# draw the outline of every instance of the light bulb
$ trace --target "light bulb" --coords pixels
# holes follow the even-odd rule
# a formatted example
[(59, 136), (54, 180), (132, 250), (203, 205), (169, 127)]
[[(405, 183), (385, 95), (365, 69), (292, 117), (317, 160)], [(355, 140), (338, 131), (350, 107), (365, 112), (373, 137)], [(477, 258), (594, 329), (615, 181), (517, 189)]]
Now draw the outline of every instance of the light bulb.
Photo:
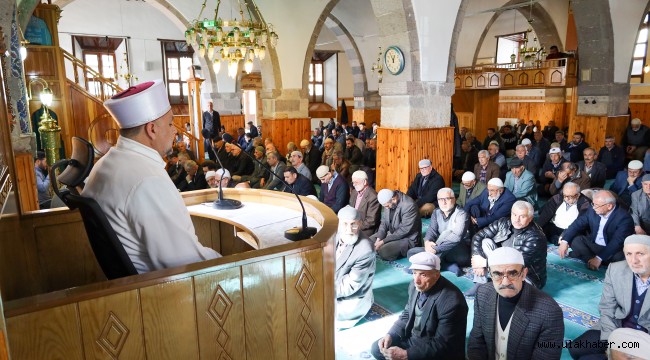
[(213, 62), (213, 69), (215, 73), (215, 74), (219, 73), (221, 66), (221, 61), (217, 59), (216, 58)]
[(52, 103), (53, 97), (52, 91), (48, 88), (46, 88), (40, 93), (39, 97), (41, 101), (45, 106), (50, 107)]
[(20, 54), (22, 62), (23, 60), (24, 62), (27, 56), (27, 49), (23, 46), (21, 44), (20, 50)]
[(238, 62), (234, 59), (230, 61), (228, 67), (228, 73), (229, 77), (234, 78), (236, 77), (238, 68)]
[(253, 68), (253, 61), (249, 59), (250, 60), (246, 60), (244, 67), (244, 69), (248, 75), (249, 74), (252, 72)]
[(199, 44), (199, 53), (200, 57), (204, 57), (205, 55), (205, 50), (206, 50), (204, 45), (203, 44)]
[(214, 56), (214, 48), (211, 43), (209, 43), (207, 49), (208, 58), (211, 62), (213, 60)]
[(266, 53), (266, 48), (265, 46), (261, 46), (259, 52), (259, 56), (260, 60), (264, 60)]

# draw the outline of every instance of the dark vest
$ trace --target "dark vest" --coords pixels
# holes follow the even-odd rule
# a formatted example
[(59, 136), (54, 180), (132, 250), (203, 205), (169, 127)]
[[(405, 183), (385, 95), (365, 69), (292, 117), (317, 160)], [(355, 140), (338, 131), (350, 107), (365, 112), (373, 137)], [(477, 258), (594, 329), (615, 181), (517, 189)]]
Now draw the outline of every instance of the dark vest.
[(623, 327), (627, 328), (631, 328), (636, 330), (640, 330), (648, 333), (648, 329), (646, 329), (638, 324), (638, 320), (645, 297), (648, 292), (647, 289), (642, 295), (638, 295), (636, 285), (636, 281), (634, 277), (632, 278), (633, 284), (632, 288), (633, 290), (632, 297), (631, 310), (627, 317), (624, 318), (622, 322)]

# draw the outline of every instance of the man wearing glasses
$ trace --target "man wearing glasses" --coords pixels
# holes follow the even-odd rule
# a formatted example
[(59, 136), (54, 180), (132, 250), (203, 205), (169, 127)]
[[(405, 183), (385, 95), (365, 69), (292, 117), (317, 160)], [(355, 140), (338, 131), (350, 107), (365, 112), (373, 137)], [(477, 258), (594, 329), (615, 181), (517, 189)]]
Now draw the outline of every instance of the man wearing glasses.
[(436, 195), (439, 189), (443, 188), (445, 186), (444, 181), (440, 174), (432, 167), (431, 161), (427, 159), (419, 160), (419, 167), (420, 173), (417, 175), (407, 191), (407, 195), (411, 197), (415, 202), (421, 217), (429, 217), (436, 207)]
[(492, 223), (474, 235), (472, 239), (472, 254), (471, 263), (474, 273), (474, 287), (464, 293), (468, 296), (474, 296), (480, 285), (488, 281), (486, 269), (488, 265), (487, 260), (492, 252), (497, 248), (506, 247), (514, 248), (522, 253), (527, 269), (526, 281), (535, 287), (540, 289), (544, 287), (547, 278), (546, 265), (546, 256), (547, 240), (541, 228), (533, 221), (534, 209), (531, 204), (520, 199), (513, 204), (510, 217), (504, 217)]
[[(612, 192), (605, 190), (600, 190), (594, 194), (592, 208), (584, 214), (579, 216), (567, 229), (560, 238), (558, 251), (561, 258), (568, 256), (580, 259), (586, 263), (588, 268), (596, 271), (601, 264), (619, 261), (624, 259), (623, 248), (624, 239), (628, 236), (634, 234), (634, 223), (630, 214), (624, 209), (616, 205), (616, 198)], [(573, 252), (568, 253), (569, 246)]]
[(541, 210), (537, 223), (544, 231), (549, 242), (553, 244), (557, 243), (562, 233), (576, 220), (578, 216), (583, 214), (592, 207), (589, 198), (582, 194), (580, 186), (572, 182), (568, 182), (563, 185), (562, 192), (551, 197)]
[(380, 205), (384, 207), (379, 228), (369, 239), (374, 243), (375, 250), (381, 258), (388, 261), (392, 261), (406, 256), (408, 250), (420, 244), (422, 225), (417, 206), (411, 198), (398, 190), (381, 189), (376, 197)]
[(376, 257), (374, 253), (373, 246), (369, 239), (360, 231), (361, 219), (359, 212), (351, 206), (345, 206), (338, 214), (339, 219), (338, 240), (336, 247), (336, 262), (335, 285), (337, 303), (336, 308), (336, 329), (348, 328), (353, 326), (366, 315), (373, 302), (372, 282), (374, 277)]
[(493, 251), (488, 257), (489, 270), (494, 285), (486, 284), (479, 287), (474, 304), (474, 323), (469, 337), (468, 352), (468, 359), (508, 358), (513, 359), (559, 359), (561, 355), (564, 331), (562, 310), (553, 298), (524, 281), (528, 275), (528, 269), (525, 265), (524, 254), (511, 247), (502, 247)]
[(443, 188), (438, 191), (437, 196), (439, 207), (435, 209), (431, 217), (431, 222), (424, 238), (424, 247), (415, 247), (408, 251), (408, 257), (424, 251), (437, 255), (441, 261), (441, 269), (453, 272), (458, 276), (462, 275), (461, 266), (468, 266), (470, 262), (470, 250), (464, 243), (464, 239), (468, 225), (468, 215), (464, 210), (456, 205), (456, 201), (453, 190), (449, 188)]

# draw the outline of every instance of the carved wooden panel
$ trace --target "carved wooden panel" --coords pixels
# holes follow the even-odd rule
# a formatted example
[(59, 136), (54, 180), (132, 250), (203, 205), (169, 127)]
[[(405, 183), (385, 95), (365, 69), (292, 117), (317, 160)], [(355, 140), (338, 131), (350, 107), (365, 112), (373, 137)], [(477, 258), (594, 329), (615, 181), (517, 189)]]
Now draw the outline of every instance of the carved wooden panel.
[(195, 359), (199, 357), (198, 340), (195, 312), (192, 278), (183, 279), (143, 288), (140, 290), (146, 353), (148, 359)]
[(240, 267), (232, 268), (195, 277), (196, 317), (199, 330), (199, 343), (201, 358), (206, 359), (242, 360), (246, 359), (245, 347), (244, 320), (244, 312), (241, 285)]
[(7, 329), (12, 359), (63, 359), (70, 360), (83, 359), (83, 348), (78, 316), (75, 303), (7, 319)]
[(545, 81), (545, 77), (543, 72), (541, 71), (537, 71), (534, 76), (533, 83), (533, 84), (538, 85), (544, 85)]
[(496, 74), (491, 74), (490, 77), (489, 86), (492, 87), (498, 87), (499, 85), (499, 76)]
[(456, 88), (460, 88), (462, 83), (461, 82), (460, 78), (457, 75), (454, 79), (455, 86)]
[(508, 73), (504, 75), (503, 80), (503, 84), (506, 86), (510, 86), (514, 85), (514, 78), (512, 74)]
[(28, 55), (24, 62), (25, 76), (28, 77), (55, 77), (56, 75), (55, 48), (51, 46), (28, 46)]
[(245, 314), (246, 348), (247, 359), (258, 359), (261, 353), (265, 359), (284, 360), (288, 359), (287, 350), (287, 325), (286, 321), (287, 309), (285, 302), (285, 286), (289, 288), (290, 284), (285, 284), (284, 265), (282, 258), (276, 258), (242, 266), (244, 304), (246, 308)]
[(15, 167), (16, 177), (20, 206), (22, 212), (39, 210), (39, 206), (37, 192), (33, 155), (30, 153), (15, 153)]
[(559, 84), (563, 82), (563, 80), (564, 80), (562, 71), (558, 70), (554, 70), (551, 72), (550, 79), (550, 83), (553, 84)]
[(524, 72), (523, 72), (519, 74), (518, 81), (518, 85), (527, 85), (528, 83), (528, 74), (527, 74)]
[(133, 290), (96, 299), (80, 302), (79, 309), (85, 355), (87, 359), (145, 359), (142, 323), (142, 315), (140, 309), (138, 290)]
[(476, 83), (477, 83), (477, 87), (485, 87), (486, 85), (486, 80), (485, 76), (481, 75), (480, 74), (477, 78)]
[(289, 359), (323, 359), (324, 347), (324, 331), (331, 331), (331, 329), (324, 329), (322, 325), (323, 319), (323, 305), (322, 300), (323, 296), (322, 261), (322, 252), (315, 250), (285, 257), (287, 297), (287, 311)]
[(471, 75), (467, 75), (466, 77), (465, 75), (465, 79), (464, 86), (467, 88), (472, 88), (473, 86), (473, 79)]

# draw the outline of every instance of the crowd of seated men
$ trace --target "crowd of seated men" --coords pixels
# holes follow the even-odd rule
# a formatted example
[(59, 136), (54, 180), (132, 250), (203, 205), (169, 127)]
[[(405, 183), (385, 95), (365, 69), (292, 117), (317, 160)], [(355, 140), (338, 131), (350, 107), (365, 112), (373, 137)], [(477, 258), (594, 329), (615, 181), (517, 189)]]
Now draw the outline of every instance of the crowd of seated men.
[[(469, 346), (469, 358), (479, 358), (478, 347), (510, 357), (512, 344), (508, 341), (495, 343), (494, 334), (509, 332), (514, 309), (530, 295), (543, 302), (540, 312), (548, 318), (543, 325), (560, 334), (564, 332), (548, 321), (558, 321), (555, 300), (539, 296), (546, 282), (546, 256), (548, 243), (558, 245), (559, 256), (579, 259), (591, 270), (612, 264), (618, 271), (608, 271), (601, 309), (601, 330), (591, 330), (583, 335), (596, 342), (606, 339), (617, 328), (633, 328), (647, 333), (650, 322), (650, 313), (631, 303), (633, 299), (643, 301), (650, 279), (650, 237), (644, 237), (650, 230), (650, 173), (647, 146), (648, 142), (634, 142), (643, 127), (633, 120), (626, 132), (623, 146), (616, 145), (614, 136), (608, 136), (600, 149), (590, 146), (582, 132), (576, 132), (568, 142), (564, 133), (551, 122), (544, 128), (531, 122), (488, 129), (488, 135), (481, 144), (465, 127), (461, 129), (461, 152), (453, 162), (452, 175), (461, 182), (458, 198), (427, 158), (418, 162), (419, 171), (405, 193), (395, 189), (375, 189), (376, 145), (376, 123), (370, 129), (363, 123), (343, 126), (333, 121), (314, 129), (312, 138), (282, 146), (269, 138), (238, 136), (238, 142), (224, 142), (221, 136), (214, 136), (207, 151), (220, 161), (206, 160), (198, 166), (185, 145), (180, 143), (168, 160), (168, 172), (180, 192), (218, 186), (259, 188), (313, 196), (339, 214), (341, 224), (337, 238), (337, 263), (336, 284), (338, 307), (337, 328), (351, 327), (366, 314), (372, 299), (371, 285), (375, 269), (375, 257), (390, 261), (405, 257), (414, 258), (414, 297), (425, 297), (423, 305), (411, 298), (403, 316), (419, 318), (427, 305), (425, 293), (436, 288), (440, 271), (449, 271), (460, 277), (470, 267), (475, 284), (465, 296), (481, 296), (492, 286), (507, 305), (498, 308), (511, 317), (498, 316), (500, 325), (493, 329), (480, 329), (484, 343)], [(410, 358), (426, 358), (437, 353), (433, 345), (420, 344), (422, 335), (435, 344), (437, 334), (426, 331), (428, 324), (418, 324), (419, 328), (401, 329), (398, 335), (394, 328), (372, 348), (376, 358), (399, 358), (397, 349), (404, 349)], [(504, 248), (513, 249), (522, 259), (510, 254), (507, 261), (490, 261)], [(590, 352), (570, 352), (575, 357), (604, 355), (604, 347)], [(622, 294), (609, 288), (624, 280), (629, 283)], [(422, 217), (431, 221), (426, 234), (422, 238)], [(517, 294), (505, 297), (503, 282)], [(539, 350), (519, 348), (535, 357)], [(420, 277), (428, 270), (430, 286)], [(441, 346), (439, 354), (456, 354)], [(559, 352), (538, 353), (555, 357)], [(466, 314), (459, 302), (458, 314)], [(603, 189), (607, 180), (612, 184), (608, 189)], [(288, 150), (285, 156), (280, 153), (279, 148)], [(428, 311), (439, 311), (434, 304)], [(414, 349), (423, 345), (428, 351)], [(541, 333), (535, 340), (545, 339)]]

